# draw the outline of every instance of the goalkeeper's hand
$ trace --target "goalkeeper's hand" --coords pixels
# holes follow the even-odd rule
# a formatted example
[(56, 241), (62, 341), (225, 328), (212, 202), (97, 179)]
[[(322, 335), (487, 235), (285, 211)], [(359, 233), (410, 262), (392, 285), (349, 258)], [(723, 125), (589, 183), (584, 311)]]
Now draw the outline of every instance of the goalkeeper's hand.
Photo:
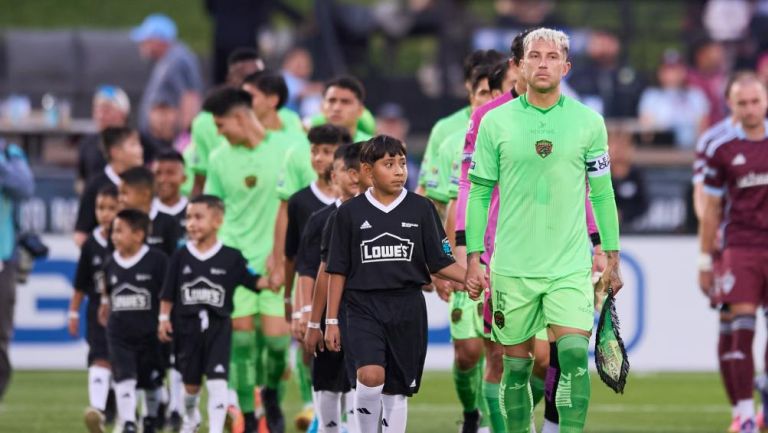
[(611, 288), (615, 297), (624, 285), (621, 275), (620, 268), (620, 258), (619, 251), (606, 251), (607, 261), (606, 267), (601, 278), (601, 281), (597, 283), (606, 289)]

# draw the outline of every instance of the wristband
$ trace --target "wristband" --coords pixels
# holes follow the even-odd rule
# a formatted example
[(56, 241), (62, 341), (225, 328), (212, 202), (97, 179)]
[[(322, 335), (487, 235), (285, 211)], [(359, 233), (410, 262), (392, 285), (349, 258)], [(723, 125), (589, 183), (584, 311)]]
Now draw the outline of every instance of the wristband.
[(303, 313), (308, 313), (312, 311), (312, 306), (310, 305), (305, 305), (299, 310)]
[(698, 269), (701, 271), (708, 272), (713, 270), (713, 262), (711, 254), (706, 253), (702, 252), (699, 256), (698, 261)]
[(327, 318), (325, 321), (325, 324), (328, 325), (333, 325), (338, 326), (339, 322), (338, 319), (331, 318)]
[(161, 314), (158, 316), (158, 320), (162, 322), (163, 321), (169, 321), (169, 315), (167, 314)]
[(104, 305), (110, 304), (109, 303), (109, 301), (107, 297), (103, 296), (101, 297), (100, 298), (100, 303)]
[(292, 317), (294, 320), (298, 320), (301, 319), (302, 315), (301, 312), (294, 312), (293, 314), (292, 312)]
[(307, 323), (307, 328), (312, 329), (320, 329), (320, 323), (318, 322), (311, 322), (311, 321)]
[(71, 319), (78, 319), (80, 316), (78, 311), (70, 310), (68, 312), (68, 318)]

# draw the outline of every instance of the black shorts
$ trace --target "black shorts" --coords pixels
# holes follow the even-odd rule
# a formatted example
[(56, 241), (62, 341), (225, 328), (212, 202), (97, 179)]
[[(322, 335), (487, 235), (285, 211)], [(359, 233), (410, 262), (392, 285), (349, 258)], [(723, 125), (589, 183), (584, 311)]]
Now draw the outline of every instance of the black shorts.
[(203, 320), (196, 315), (192, 316), (178, 316), (176, 322), (173, 335), (176, 351), (176, 363), (175, 368), (181, 373), (184, 384), (195, 385), (200, 385), (204, 374), (208, 380), (215, 379), (228, 379), (232, 333), (232, 326), (231, 319), (210, 314), (207, 321), (207, 329), (202, 329)]
[[(315, 391), (325, 391), (343, 393), (350, 391), (351, 387), (350, 380), (343, 350), (339, 352), (333, 352), (326, 350), (321, 352), (317, 352), (316, 356), (312, 359), (312, 366), (311, 370), (312, 378), (312, 386)], [(321, 328), (324, 334), (325, 328), (325, 315), (321, 321)]]
[(119, 382), (129, 379), (137, 379), (137, 389), (154, 389), (162, 385), (164, 373), (160, 350), (160, 345), (156, 333), (147, 334), (138, 336), (120, 335), (107, 331), (107, 338), (111, 365), (114, 381)]
[(89, 367), (97, 360), (102, 360), (109, 361), (109, 354), (106, 333), (106, 328), (99, 323), (98, 318), (98, 312), (100, 304), (98, 299), (89, 299), (88, 305), (86, 309), (86, 341), (89, 347), (87, 359)]
[(383, 393), (411, 396), (417, 392), (420, 386), (426, 355), (428, 326), (425, 299), (420, 289), (392, 289), (365, 291), (345, 290), (344, 295), (345, 313), (342, 337), (342, 345), (351, 359), (356, 370), (367, 365), (379, 365), (385, 368), (385, 380)]

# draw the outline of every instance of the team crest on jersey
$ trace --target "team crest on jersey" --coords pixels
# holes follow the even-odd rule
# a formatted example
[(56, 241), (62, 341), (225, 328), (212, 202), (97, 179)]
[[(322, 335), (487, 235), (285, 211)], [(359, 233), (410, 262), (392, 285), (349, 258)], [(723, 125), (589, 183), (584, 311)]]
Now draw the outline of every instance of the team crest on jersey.
[(213, 283), (205, 277), (199, 277), (189, 283), (184, 284), (181, 288), (182, 304), (187, 305), (197, 305), (202, 304), (220, 307), (224, 306), (225, 290), (219, 285)]
[(145, 311), (151, 309), (151, 293), (147, 289), (134, 286), (130, 284), (124, 283), (117, 287), (111, 294), (111, 309), (114, 311)]
[(500, 329), (503, 329), (505, 325), (505, 319), (504, 314), (500, 311), (496, 311), (494, 314), (494, 322), (496, 326)]
[(545, 158), (551, 154), (552, 152), (553, 145), (550, 141), (546, 140), (540, 140), (535, 143), (536, 152), (540, 157)]
[(258, 180), (257, 176), (253, 175), (248, 175), (250, 176), (245, 177), (244, 182), (247, 188), (252, 188), (256, 186), (258, 181)]
[(394, 261), (411, 261), (414, 245), (410, 240), (401, 238), (389, 233), (383, 233), (370, 240), (366, 240), (361, 243), (361, 262), (364, 263)]
[(451, 319), (452, 323), (456, 324), (457, 323), (461, 320), (463, 312), (460, 308), (454, 308), (451, 313)]

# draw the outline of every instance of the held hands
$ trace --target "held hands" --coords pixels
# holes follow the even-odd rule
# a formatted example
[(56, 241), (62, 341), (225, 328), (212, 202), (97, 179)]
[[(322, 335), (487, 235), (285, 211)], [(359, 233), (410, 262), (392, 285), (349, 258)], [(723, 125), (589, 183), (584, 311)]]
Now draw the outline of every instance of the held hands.
[(449, 302), (451, 294), (454, 290), (454, 284), (450, 281), (437, 278), (433, 278), (435, 288), (439, 298), (445, 302)]
[(341, 344), (340, 331), (338, 325), (330, 325), (326, 324), (325, 343), (325, 347), (330, 351), (335, 352), (339, 352), (341, 349)]
[(468, 258), (468, 264), (465, 282), (465, 286), (472, 300), (478, 300), (487, 286), (489, 286), (486, 275), (481, 266), (478, 253), (471, 253)]
[(620, 257), (618, 251), (607, 251), (606, 253), (607, 261), (605, 269), (596, 287), (607, 291), (608, 287), (612, 289), (615, 297), (624, 285), (621, 275), (620, 268)]
[(277, 258), (273, 255), (270, 255), (267, 260), (267, 264), (268, 284), (269, 288), (274, 292), (278, 292), (283, 285), (285, 280), (284, 270), (283, 267), (283, 263), (281, 259)]
[(167, 343), (172, 341), (172, 337), (173, 331), (172, 326), (169, 320), (160, 320), (158, 326), (158, 337), (161, 342)]

